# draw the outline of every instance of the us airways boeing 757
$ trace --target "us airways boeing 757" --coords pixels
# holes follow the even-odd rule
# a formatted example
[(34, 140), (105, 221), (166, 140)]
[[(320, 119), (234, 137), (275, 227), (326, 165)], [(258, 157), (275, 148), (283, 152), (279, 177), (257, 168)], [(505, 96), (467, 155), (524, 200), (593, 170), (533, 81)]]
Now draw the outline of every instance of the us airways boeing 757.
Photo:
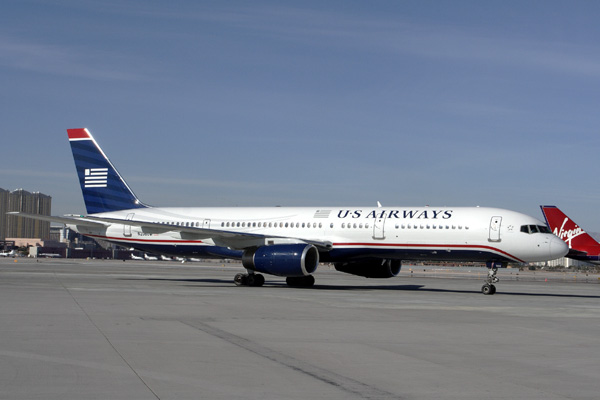
[(518, 263), (544, 261), (562, 257), (568, 252), (567, 245), (553, 234), (544, 223), (527, 215), (503, 209), (472, 207), (338, 207), (193, 207), (152, 207), (140, 202), (87, 129), (67, 129), (87, 212), (86, 216), (45, 217), (19, 213), (23, 216), (64, 223), (82, 234), (146, 252), (184, 257), (238, 258), (248, 273), (235, 275), (234, 281), (237, 285), (260, 286), (265, 282), (264, 274), (285, 277), (288, 285), (307, 287), (315, 283), (313, 275), (320, 262), (333, 263), (337, 271), (369, 278), (390, 278), (399, 274), (402, 260), (484, 261), (490, 270), (482, 289), (483, 294), (494, 294), (497, 270), (511, 262)]

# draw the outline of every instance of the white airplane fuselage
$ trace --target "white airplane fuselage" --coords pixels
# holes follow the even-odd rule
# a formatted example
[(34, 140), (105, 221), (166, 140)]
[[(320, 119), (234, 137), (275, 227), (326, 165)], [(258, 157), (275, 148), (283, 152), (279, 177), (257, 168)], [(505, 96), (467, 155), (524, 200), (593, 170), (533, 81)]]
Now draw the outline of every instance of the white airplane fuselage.
[[(184, 256), (240, 258), (244, 248), (286, 243), (327, 243), (331, 246), (320, 254), (320, 260), (325, 262), (372, 257), (406, 260), (443, 260), (525, 262), (538, 262), (561, 257), (566, 249), (557, 237), (550, 233), (525, 233), (520, 230), (523, 225), (545, 226), (542, 222), (527, 215), (503, 209), (479, 207), (383, 207), (379, 208), (357, 207), (259, 207), (171, 208), (151, 207), (89, 215), (95, 217), (152, 222), (156, 227), (113, 224), (106, 227), (71, 226), (83, 234), (149, 252)], [(182, 227), (198, 228), (259, 235), (227, 240), (218, 240), (180, 231)]]

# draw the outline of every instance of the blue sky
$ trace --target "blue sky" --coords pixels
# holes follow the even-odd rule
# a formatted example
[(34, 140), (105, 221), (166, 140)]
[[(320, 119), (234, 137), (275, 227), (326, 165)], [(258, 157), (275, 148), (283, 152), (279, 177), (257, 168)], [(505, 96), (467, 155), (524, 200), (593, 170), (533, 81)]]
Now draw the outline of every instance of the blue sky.
[(0, 4), (0, 127), (3, 140), (0, 174), (0, 188), (40, 191), (53, 196), (53, 214), (82, 213), (84, 209), (65, 129), (87, 126), (141, 200), (152, 205), (209, 206), (304, 206), (335, 205), (438, 206), (480, 205), (514, 209), (542, 219), (539, 204), (556, 204), (589, 231), (600, 232), (598, 161), (600, 154), (600, 2), (588, 1), (317, 1), (95, 1), (69, 0), (9, 1)]

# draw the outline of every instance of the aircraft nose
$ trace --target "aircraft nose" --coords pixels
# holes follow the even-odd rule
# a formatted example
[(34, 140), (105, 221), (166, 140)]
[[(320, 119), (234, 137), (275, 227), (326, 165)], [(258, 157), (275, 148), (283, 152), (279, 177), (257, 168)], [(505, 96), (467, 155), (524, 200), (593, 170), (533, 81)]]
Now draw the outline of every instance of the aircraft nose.
[(559, 238), (555, 236), (551, 238), (550, 245), (550, 253), (551, 259), (557, 259), (563, 257), (568, 253), (569, 249), (568, 245), (564, 241)]

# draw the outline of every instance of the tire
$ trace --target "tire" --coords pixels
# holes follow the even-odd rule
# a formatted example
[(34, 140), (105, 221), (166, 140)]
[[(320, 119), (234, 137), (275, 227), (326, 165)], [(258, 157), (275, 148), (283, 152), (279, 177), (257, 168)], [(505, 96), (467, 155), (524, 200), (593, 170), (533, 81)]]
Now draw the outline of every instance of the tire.
[(260, 287), (264, 285), (265, 281), (264, 275), (260, 274), (256, 274), (255, 277), (254, 282), (254, 286)]
[(482, 293), (485, 295), (493, 295), (496, 291), (496, 289), (494, 285), (488, 284), (484, 284), (481, 289)]
[(236, 286), (240, 286), (244, 285), (245, 282), (244, 275), (245, 274), (239, 273), (234, 276), (234, 282)]

